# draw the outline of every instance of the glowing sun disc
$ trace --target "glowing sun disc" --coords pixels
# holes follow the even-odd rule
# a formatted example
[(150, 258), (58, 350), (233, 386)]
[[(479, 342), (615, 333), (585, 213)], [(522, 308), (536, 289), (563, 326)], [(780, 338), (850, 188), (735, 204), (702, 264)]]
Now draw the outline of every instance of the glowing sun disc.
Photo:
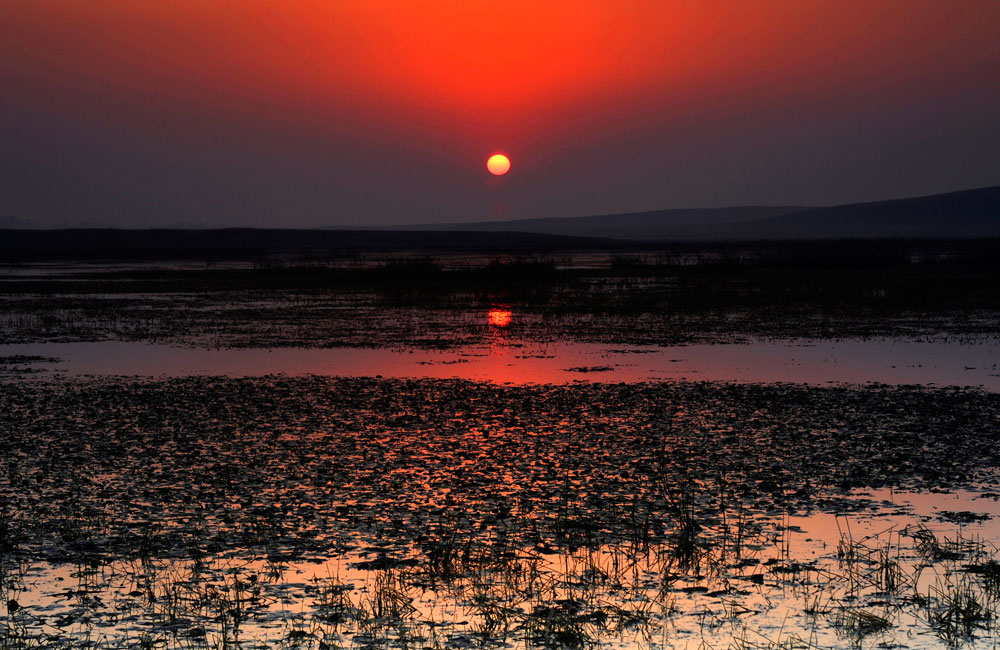
[(487, 162), (487, 168), (490, 173), (494, 175), (504, 175), (510, 170), (510, 160), (506, 155), (497, 153), (490, 156)]

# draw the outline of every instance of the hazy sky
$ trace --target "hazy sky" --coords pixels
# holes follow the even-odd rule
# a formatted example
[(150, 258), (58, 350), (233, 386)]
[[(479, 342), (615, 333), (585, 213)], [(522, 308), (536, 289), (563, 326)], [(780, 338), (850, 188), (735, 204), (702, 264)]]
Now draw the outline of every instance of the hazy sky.
[[(1000, 184), (1000, 4), (997, 0), (414, 0), (0, 0), (0, 214), (37, 225), (203, 226), (298, 226), (382, 224), (578, 215), (663, 208), (759, 204), (827, 204), (922, 194)], [(484, 161), (496, 150), (509, 154), (513, 169), (503, 178), (489, 176)]]

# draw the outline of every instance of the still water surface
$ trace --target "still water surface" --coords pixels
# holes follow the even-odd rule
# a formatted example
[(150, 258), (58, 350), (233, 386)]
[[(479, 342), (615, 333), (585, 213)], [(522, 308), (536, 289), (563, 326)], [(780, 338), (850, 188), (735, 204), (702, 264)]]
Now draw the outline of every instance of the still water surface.
[[(380, 534), (358, 528), (335, 554), (295, 556), (243, 549), (187, 558), (128, 555), (89, 565), (36, 561), (0, 562), (0, 612), (4, 617), (1, 642), (69, 648), (84, 643), (118, 647), (212, 647), (274, 643), (287, 647), (394, 647), (408, 645), (462, 648), (495, 644), (513, 648), (591, 646), (626, 648), (854, 648), (859, 647), (996, 648), (1000, 590), (993, 576), (998, 566), (1000, 498), (992, 484), (942, 492), (857, 491), (825, 497), (831, 505), (810, 510), (752, 511), (742, 505), (697, 529), (700, 544), (689, 557), (679, 553), (678, 533), (667, 543), (639, 544), (630, 541), (572, 548), (492, 542), (476, 557), (435, 564), (440, 548), (414, 537), (392, 553)], [(716, 381), (743, 383), (874, 383), (977, 387), (1000, 393), (1000, 344), (887, 339), (629, 347), (567, 342), (525, 342), (498, 330), (479, 344), (449, 350), (336, 348), (212, 349), (120, 341), (0, 345), (0, 357), (46, 357), (55, 361), (7, 360), (0, 373), (29, 372), (87, 382), (83, 375), (159, 377), (305, 375), (356, 377), (455, 378), (504, 384), (571, 384), (575, 382)], [(502, 519), (481, 521), (491, 540), (506, 540)], [(552, 509), (525, 519), (528, 524), (566, 516), (555, 501)], [(311, 507), (281, 494), (278, 501), (297, 508)], [(251, 508), (266, 502), (266, 494), (253, 494)]]
[(0, 356), (31, 355), (57, 358), (59, 362), (30, 364), (35, 370), (73, 375), (184, 376), (206, 375), (255, 376), (270, 374), (344, 376), (378, 376), (402, 378), (453, 378), (500, 383), (566, 384), (579, 381), (634, 382), (667, 380), (757, 383), (787, 382), (820, 385), (830, 383), (870, 383), (979, 387), (992, 392), (1000, 391), (1000, 346), (994, 342), (919, 341), (890, 339), (759, 342), (748, 344), (705, 344), (661, 347), (649, 346), (627, 347), (568, 342), (536, 343), (496, 336), (485, 343), (447, 350), (339, 348), (209, 349), (121, 341), (0, 345)]

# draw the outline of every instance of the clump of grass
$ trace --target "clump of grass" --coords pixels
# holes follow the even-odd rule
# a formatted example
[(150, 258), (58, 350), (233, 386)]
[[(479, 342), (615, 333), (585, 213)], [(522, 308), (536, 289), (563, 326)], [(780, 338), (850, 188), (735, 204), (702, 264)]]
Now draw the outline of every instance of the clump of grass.
[(893, 547), (890, 541), (876, 549), (876, 565), (874, 575), (874, 585), (879, 591), (889, 594), (897, 594), (905, 587), (908, 582), (898, 557), (900, 545)]
[(995, 616), (994, 609), (989, 601), (973, 582), (961, 579), (957, 584), (947, 583), (937, 585), (931, 588), (927, 600), (927, 619), (931, 627), (942, 640), (953, 645), (961, 640), (974, 637), (977, 631), (989, 629), (989, 624)]
[(810, 616), (816, 616), (830, 614), (832, 610), (832, 596), (821, 591), (820, 592), (806, 596), (803, 612)]
[(409, 587), (401, 574), (392, 568), (376, 572), (373, 586), (368, 597), (359, 603), (359, 610), (364, 617), (366, 623), (371, 624), (392, 620), (397, 621), (404, 620), (417, 611), (413, 604), (414, 597), (409, 594)]
[(428, 578), (448, 581), (456, 579), (470, 569), (475, 538), (469, 531), (464, 529), (457, 521), (453, 521), (449, 519), (439, 525), (437, 529), (431, 532), (421, 544), (421, 548), (427, 560), (420, 566)]
[(779, 631), (774, 639), (768, 638), (760, 633), (743, 626), (739, 635), (734, 637), (729, 650), (812, 650), (817, 648), (816, 644), (796, 633), (785, 635), (783, 629)]
[(902, 546), (900, 534), (895, 534), (892, 528), (877, 534), (868, 536), (860, 540), (853, 539), (848, 523), (841, 529), (837, 547), (837, 558), (849, 585), (849, 594), (855, 594), (866, 589), (873, 589), (883, 594), (897, 595), (914, 581), (904, 571), (901, 560)]
[(550, 605), (537, 605), (527, 617), (524, 624), (525, 637), (532, 643), (548, 648), (580, 648), (593, 644), (593, 636), (588, 630), (589, 626), (604, 627), (608, 617), (607, 613), (599, 609), (587, 611), (584, 603), (577, 599), (561, 599)]
[(0, 554), (14, 553), (20, 545), (20, 534), (13, 516), (9, 514), (5, 507), (0, 513)]
[(981, 563), (968, 565), (966, 569), (971, 573), (977, 574), (980, 577), (984, 591), (989, 595), (995, 598), (1000, 598), (1000, 563), (995, 559), (991, 559)]
[(863, 638), (875, 634), (883, 634), (892, 628), (892, 623), (888, 616), (863, 609), (850, 609), (841, 607), (833, 617), (832, 625), (841, 632), (855, 641), (859, 641)]
[(315, 590), (314, 606), (317, 612), (317, 617), (325, 623), (337, 625), (358, 617), (361, 613), (350, 598), (350, 592), (354, 590), (354, 586), (344, 583), (337, 579), (331, 577), (325, 580), (315, 580), (311, 588)]
[(947, 538), (939, 539), (935, 533), (922, 524), (916, 527), (907, 529), (906, 533), (913, 538), (916, 549), (930, 562), (935, 562), (947, 560), (956, 560), (969, 555), (980, 555), (985, 551), (983, 543), (979, 540), (966, 538), (960, 533), (953, 538)]

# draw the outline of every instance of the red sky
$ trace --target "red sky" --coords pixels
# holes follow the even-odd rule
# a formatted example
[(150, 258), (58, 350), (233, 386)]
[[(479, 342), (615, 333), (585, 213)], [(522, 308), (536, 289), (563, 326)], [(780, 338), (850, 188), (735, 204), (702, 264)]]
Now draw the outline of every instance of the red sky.
[[(232, 0), (0, 0), (0, 215), (44, 225), (85, 223), (147, 226), (181, 224), (298, 226), (397, 223), (584, 214), (661, 208), (745, 204), (823, 204), (921, 194), (1000, 183), (1000, 3), (993, 0), (810, 0), (532, 1)], [(510, 175), (494, 179), (484, 169), (487, 155), (502, 150), (513, 160)]]

